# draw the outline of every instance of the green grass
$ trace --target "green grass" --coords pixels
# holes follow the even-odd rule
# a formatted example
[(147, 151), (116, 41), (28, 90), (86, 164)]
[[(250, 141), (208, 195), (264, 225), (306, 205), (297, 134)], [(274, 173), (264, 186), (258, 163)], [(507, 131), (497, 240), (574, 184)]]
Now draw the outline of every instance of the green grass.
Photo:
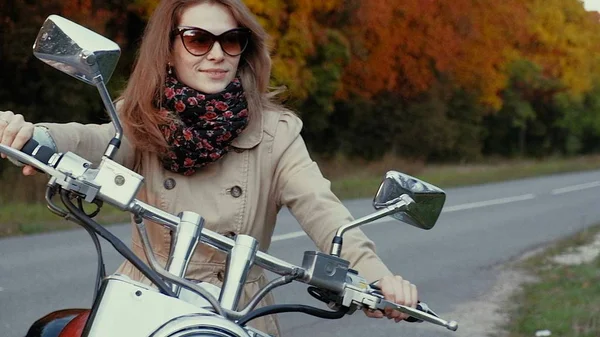
[(542, 160), (516, 160), (512, 161), (500, 160), (483, 163), (459, 165), (431, 165), (427, 166), (388, 159), (349, 172), (342, 167), (353, 167), (350, 163), (343, 160), (325, 162), (322, 166), (323, 173), (332, 183), (332, 189), (341, 199), (358, 198), (369, 198), (375, 194), (385, 172), (391, 169), (410, 174), (437, 186), (443, 188), (472, 185), (495, 182), (560, 173), (600, 169), (600, 155), (574, 158), (553, 158)]
[(571, 238), (562, 241), (547, 251), (521, 263), (519, 267), (534, 275), (537, 281), (525, 285), (522, 290), (511, 299), (509, 303), (514, 303), (510, 313), (510, 324), (506, 329), (510, 337), (526, 337), (535, 336), (535, 332), (539, 330), (550, 330), (553, 336), (586, 337), (600, 337), (600, 258), (598, 257), (591, 263), (572, 266), (558, 265), (549, 258), (575, 247), (588, 243), (600, 230), (599, 226), (578, 234)]
[[(420, 162), (407, 161), (397, 157), (388, 156), (378, 161), (372, 162), (338, 157), (327, 160), (317, 160), (323, 173), (332, 183), (332, 189), (341, 199), (362, 198), (370, 198), (374, 196), (385, 173), (389, 170), (396, 170), (413, 175), (442, 188), (479, 184), (557, 173), (600, 169), (600, 156), (590, 156), (571, 158), (553, 158), (541, 160), (496, 160), (488, 159), (482, 162), (459, 165), (426, 165)], [(77, 227), (73, 223), (62, 220), (48, 210), (42, 201), (45, 188), (46, 179), (42, 174), (35, 177), (23, 177), (17, 169), (7, 169), (1, 180), (0, 203), (0, 236), (21, 235)], [(100, 222), (105, 223), (129, 221), (129, 215), (106, 205), (99, 217)], [(29, 203), (19, 202), (13, 200), (37, 200)]]
[[(38, 203), (30, 204), (16, 203), (18, 204), (0, 204), (0, 237), (7, 236), (24, 235), (50, 231), (69, 229), (80, 227), (76, 224), (66, 220), (53, 213), (43, 204)], [(95, 219), (100, 223), (105, 225), (115, 223), (119, 223), (128, 222), (130, 218), (129, 213), (123, 212), (110, 206), (104, 206), (101, 213)], [(92, 208), (84, 207), (89, 214)]]

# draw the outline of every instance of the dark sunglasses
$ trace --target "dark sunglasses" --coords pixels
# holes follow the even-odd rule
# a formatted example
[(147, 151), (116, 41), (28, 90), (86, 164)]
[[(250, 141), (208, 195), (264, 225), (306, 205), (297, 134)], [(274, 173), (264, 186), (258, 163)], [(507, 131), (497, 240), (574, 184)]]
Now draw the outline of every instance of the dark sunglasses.
[(207, 54), (212, 48), (215, 42), (218, 41), (223, 51), (230, 56), (237, 56), (243, 53), (249, 42), (251, 31), (246, 28), (236, 28), (225, 32), (217, 36), (208, 31), (196, 27), (183, 26), (175, 28), (172, 32), (172, 36), (180, 36), (185, 49), (191, 54), (195, 56), (202, 56)]

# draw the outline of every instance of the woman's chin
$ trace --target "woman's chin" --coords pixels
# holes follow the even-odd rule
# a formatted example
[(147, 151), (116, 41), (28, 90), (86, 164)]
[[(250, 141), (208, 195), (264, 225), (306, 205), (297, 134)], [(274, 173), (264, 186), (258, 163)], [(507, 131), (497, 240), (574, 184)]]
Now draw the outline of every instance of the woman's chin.
[(228, 83), (226, 83), (223, 81), (204, 81), (201, 83), (197, 83), (199, 84), (194, 85), (194, 89), (198, 90), (200, 92), (207, 94), (213, 94), (221, 92), (225, 89)]

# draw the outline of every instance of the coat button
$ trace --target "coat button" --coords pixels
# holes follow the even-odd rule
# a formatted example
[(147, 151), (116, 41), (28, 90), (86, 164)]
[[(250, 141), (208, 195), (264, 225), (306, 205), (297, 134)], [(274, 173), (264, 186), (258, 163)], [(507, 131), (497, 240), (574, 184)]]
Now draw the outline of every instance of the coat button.
[(225, 281), (224, 280), (224, 270), (219, 270), (217, 273), (217, 279), (221, 282)]
[(235, 186), (231, 188), (230, 193), (234, 198), (238, 198), (242, 195), (242, 191), (241, 187), (237, 186)]
[(168, 190), (172, 190), (176, 185), (176, 181), (172, 178), (169, 178), (165, 180), (163, 184), (164, 188)]

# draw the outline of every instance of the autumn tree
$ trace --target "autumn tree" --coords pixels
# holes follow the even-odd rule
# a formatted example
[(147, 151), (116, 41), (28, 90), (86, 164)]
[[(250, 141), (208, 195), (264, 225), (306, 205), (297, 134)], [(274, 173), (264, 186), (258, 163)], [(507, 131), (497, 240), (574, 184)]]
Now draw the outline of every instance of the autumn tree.
[(498, 108), (501, 104), (497, 93), (507, 84), (503, 66), (515, 55), (514, 51), (522, 35), (524, 8), (518, 0), (495, 2), (476, 0), (459, 0), (450, 2), (435, 0), (417, 0), (397, 1), (375, 0), (371, 1), (355, 1), (357, 8), (349, 26), (353, 39), (353, 57), (344, 78), (345, 91), (368, 96), (381, 91), (391, 91), (408, 98), (428, 90), (441, 74), (446, 74), (462, 87), (478, 94), (482, 103)]
[(544, 1), (530, 0), (525, 2), (528, 12), (526, 37), (521, 42), (518, 49), (520, 59), (512, 63), (507, 73), (510, 77), (509, 84), (502, 94), (504, 104), (497, 116), (490, 118), (490, 122), (494, 122), (486, 147), (493, 153), (513, 149), (512, 154), (517, 153), (523, 155), (545, 155), (555, 153), (576, 153), (584, 148), (585, 139), (592, 139), (598, 114), (592, 96), (598, 94), (594, 86), (598, 78), (598, 65), (600, 53), (600, 25), (597, 15), (585, 11), (580, 1), (575, 0), (563, 1)]
[(542, 67), (542, 71), (548, 76), (558, 79), (563, 83), (565, 89), (572, 95), (579, 96), (592, 88), (593, 74), (598, 74), (600, 57), (600, 26), (598, 20), (585, 11), (580, 0), (527, 0), (526, 3), (530, 14), (528, 22), (529, 26), (529, 34), (527, 43), (521, 46), (520, 51), (526, 57)]

